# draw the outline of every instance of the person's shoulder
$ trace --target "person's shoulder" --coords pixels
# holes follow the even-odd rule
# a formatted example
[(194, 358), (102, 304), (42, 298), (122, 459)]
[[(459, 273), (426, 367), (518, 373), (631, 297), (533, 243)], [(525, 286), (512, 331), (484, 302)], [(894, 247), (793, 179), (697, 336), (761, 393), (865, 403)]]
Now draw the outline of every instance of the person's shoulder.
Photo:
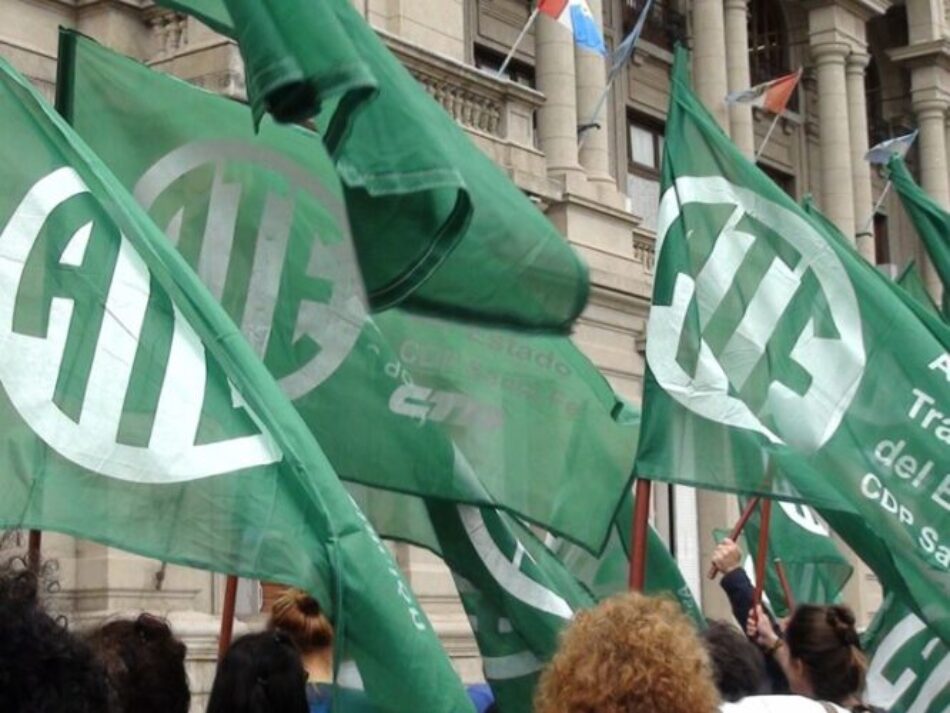
[(720, 713), (849, 713), (844, 709), (838, 706), (795, 695), (765, 695), (761, 696), (750, 696), (733, 703), (726, 703), (720, 706)]

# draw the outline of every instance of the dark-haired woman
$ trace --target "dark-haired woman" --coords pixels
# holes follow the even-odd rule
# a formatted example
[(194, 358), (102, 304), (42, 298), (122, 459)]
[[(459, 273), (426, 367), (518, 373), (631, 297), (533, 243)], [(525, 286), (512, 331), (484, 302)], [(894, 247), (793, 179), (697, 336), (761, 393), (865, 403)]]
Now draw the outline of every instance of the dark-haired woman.
[(246, 635), (235, 640), (219, 664), (206, 713), (309, 713), (305, 689), (306, 675), (299, 653), (289, 636), (281, 632), (265, 632)]
[(863, 699), (866, 679), (867, 661), (861, 649), (852, 611), (846, 606), (802, 605), (796, 608), (786, 626), (784, 640), (777, 635), (768, 619), (758, 607), (758, 617), (750, 616), (746, 631), (769, 655), (773, 656), (785, 672), (792, 692), (820, 701), (834, 704), (854, 713), (868, 713), (876, 710), (865, 703)]
[(113, 710), (117, 713), (189, 713), (190, 693), (185, 666), (186, 646), (176, 638), (165, 620), (149, 614), (142, 614), (136, 618), (108, 621), (87, 636), (87, 641), (107, 673)]

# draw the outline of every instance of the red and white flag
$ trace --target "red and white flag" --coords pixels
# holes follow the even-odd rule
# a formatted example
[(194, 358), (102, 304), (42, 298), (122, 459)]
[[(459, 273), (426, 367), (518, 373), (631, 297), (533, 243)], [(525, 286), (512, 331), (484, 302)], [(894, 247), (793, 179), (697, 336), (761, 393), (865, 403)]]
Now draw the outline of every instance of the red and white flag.
[(775, 114), (782, 114), (800, 79), (803, 70), (799, 69), (795, 72), (755, 86), (745, 90), (729, 93), (726, 97), (726, 104), (747, 103)]

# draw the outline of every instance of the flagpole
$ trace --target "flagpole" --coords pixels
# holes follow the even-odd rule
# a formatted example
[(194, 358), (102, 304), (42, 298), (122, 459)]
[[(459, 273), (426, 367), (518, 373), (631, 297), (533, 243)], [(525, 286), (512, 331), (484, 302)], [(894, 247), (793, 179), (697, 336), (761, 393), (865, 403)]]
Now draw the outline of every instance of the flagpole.
[(763, 140), (763, 142), (754, 157), (754, 162), (758, 162), (764, 151), (781, 115), (782, 114), (775, 114), (773, 121), (771, 123), (766, 135)]
[(218, 648), (218, 661), (222, 659), (230, 646), (232, 638), (236, 604), (236, 599), (238, 583), (238, 577), (234, 575), (227, 575), (221, 622), (220, 626)]
[(857, 235), (874, 235), (870, 232), (873, 225), (874, 218), (884, 201), (892, 184), (890, 179), (888, 179), (878, 199), (872, 208), (871, 214), (863, 228)]
[(597, 120), (603, 108), (618, 72), (608, 82), (597, 103), (589, 121), (583, 124), (578, 127), (579, 138), (578, 145), (578, 150), (582, 149), (589, 129), (596, 128), (598, 125)]
[(791, 588), (783, 562), (780, 558), (775, 558), (773, 562), (780, 584), (782, 588), (788, 611), (791, 612), (795, 609), (795, 603)]
[(27, 556), (27, 566), (32, 573), (38, 574), (40, 569), (41, 555), (42, 533), (40, 530), (30, 529), (29, 534)]
[(645, 584), (645, 577), (648, 529), (651, 489), (651, 480), (637, 477), (635, 489), (635, 503), (631, 536), (631, 554), (628, 585), (630, 590), (642, 592)]
[(497, 72), (496, 76), (500, 77), (503, 75), (513, 56), (539, 12), (539, 7), (536, 6), (530, 15), (500, 67)]
[[(741, 534), (744, 528), (758, 504), (760, 499), (759, 496), (753, 496), (747, 503), (745, 508), (730, 533), (729, 537), (732, 541), (736, 541)], [(714, 565), (709, 568), (708, 575), (708, 579), (714, 579), (717, 573), (717, 569)]]
[(767, 498), (762, 501), (760, 509), (759, 538), (756, 556), (755, 575), (756, 579), (752, 607), (753, 616), (757, 616), (757, 608), (761, 602), (766, 574), (770, 522), (772, 501)]

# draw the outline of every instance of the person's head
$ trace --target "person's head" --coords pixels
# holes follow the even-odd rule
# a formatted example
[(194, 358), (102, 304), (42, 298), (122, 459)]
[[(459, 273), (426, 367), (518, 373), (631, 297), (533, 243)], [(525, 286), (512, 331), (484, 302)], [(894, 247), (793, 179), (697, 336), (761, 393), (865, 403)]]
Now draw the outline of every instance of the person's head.
[(715, 713), (719, 701), (708, 656), (693, 626), (676, 603), (666, 599), (627, 593), (606, 599), (593, 609), (580, 612), (563, 634), (558, 651), (542, 674), (536, 694), (536, 713), (625, 713), (642, 710), (654, 713)]
[(210, 696), (206, 713), (309, 713), (306, 692), (306, 676), (298, 650), (288, 635), (279, 630), (242, 636), (233, 643), (219, 665)]
[(20, 713), (106, 713), (108, 709), (108, 691), (105, 673), (87, 646), (43, 610), (37, 599), (37, 579), (31, 572), (14, 570), (6, 566), (0, 568), (0, 711), (16, 711)]
[(97, 658), (106, 669), (110, 691), (116, 713), (187, 713), (190, 705), (190, 694), (185, 665), (186, 646), (174, 636), (170, 628), (164, 620), (149, 614), (142, 614), (134, 619), (110, 620), (88, 634), (87, 639)]
[(303, 655), (331, 650), (333, 642), (333, 626), (323, 613), (318, 601), (300, 589), (289, 588), (272, 605), (269, 622), (269, 629), (285, 631), (291, 638)]
[(735, 627), (725, 622), (712, 620), (701, 636), (711, 660), (715, 683), (723, 700), (729, 702), (735, 702), (747, 696), (763, 694), (768, 691), (768, 678), (763, 654), (746, 636)]
[(793, 692), (836, 703), (844, 702), (853, 697), (859, 697), (864, 689), (867, 666), (866, 658), (861, 650), (853, 613), (848, 607), (840, 606), (800, 605), (794, 612), (785, 630), (785, 639), (790, 657), (789, 685)]

